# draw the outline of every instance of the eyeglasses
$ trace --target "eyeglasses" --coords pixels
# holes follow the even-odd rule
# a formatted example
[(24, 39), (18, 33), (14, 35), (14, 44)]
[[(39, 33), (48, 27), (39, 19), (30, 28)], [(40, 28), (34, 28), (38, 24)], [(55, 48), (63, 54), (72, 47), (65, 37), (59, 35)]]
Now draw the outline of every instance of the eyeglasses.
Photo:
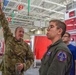
[(49, 25), (47, 28), (48, 30), (55, 27), (54, 25)]
[(70, 37), (68, 36), (62, 36), (65, 37)]
[(51, 30), (49, 29), (56, 27), (57, 29), (61, 29), (59, 28), (58, 27), (53, 25), (49, 25), (47, 28), (47, 30)]

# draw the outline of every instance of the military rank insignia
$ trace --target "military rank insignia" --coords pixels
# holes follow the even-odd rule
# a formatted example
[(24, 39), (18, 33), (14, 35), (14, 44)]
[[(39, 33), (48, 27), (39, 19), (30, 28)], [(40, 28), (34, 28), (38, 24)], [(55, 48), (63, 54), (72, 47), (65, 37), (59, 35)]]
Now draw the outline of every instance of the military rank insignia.
[(67, 57), (67, 54), (64, 52), (63, 51), (59, 51), (57, 54), (57, 59), (60, 61), (65, 61)]

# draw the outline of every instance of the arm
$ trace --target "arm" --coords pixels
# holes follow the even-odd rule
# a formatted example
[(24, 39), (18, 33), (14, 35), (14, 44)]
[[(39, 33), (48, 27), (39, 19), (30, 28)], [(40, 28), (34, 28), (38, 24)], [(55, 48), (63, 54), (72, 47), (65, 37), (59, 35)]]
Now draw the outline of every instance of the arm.
[(26, 70), (32, 65), (34, 60), (34, 56), (32, 51), (30, 47), (28, 46), (30, 45), (27, 45), (28, 51), (26, 56), (26, 60), (24, 64), (24, 70)]
[(74, 64), (75, 68), (75, 75), (76, 75), (76, 46), (75, 49), (73, 53), (74, 60), (75, 66)]
[(76, 75), (76, 59), (75, 61), (75, 75)]
[(6, 39), (7, 41), (8, 36), (12, 36), (13, 34), (12, 35), (10, 28), (9, 30), (8, 21), (6, 19), (4, 14), (1, 8), (1, 3), (0, 5), (0, 19), (1, 25), (3, 28), (3, 32), (5, 41), (6, 43)]
[[(65, 74), (68, 69), (71, 70), (69, 68), (71, 67), (68, 67), (71, 62), (70, 58), (70, 54), (69, 56), (67, 52), (66, 54), (66, 52), (62, 50), (58, 50), (55, 54), (52, 62), (48, 70), (47, 75), (65, 75)], [(67, 73), (66, 75), (68, 75)]]

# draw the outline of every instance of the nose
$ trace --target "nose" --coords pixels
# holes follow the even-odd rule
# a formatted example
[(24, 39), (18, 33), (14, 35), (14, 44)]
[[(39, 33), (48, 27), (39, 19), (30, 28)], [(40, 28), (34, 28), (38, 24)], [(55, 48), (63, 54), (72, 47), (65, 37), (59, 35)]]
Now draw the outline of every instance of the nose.
[(47, 28), (47, 32), (48, 31), (51, 29)]
[(25, 33), (23, 32), (19, 33), (23, 35)]

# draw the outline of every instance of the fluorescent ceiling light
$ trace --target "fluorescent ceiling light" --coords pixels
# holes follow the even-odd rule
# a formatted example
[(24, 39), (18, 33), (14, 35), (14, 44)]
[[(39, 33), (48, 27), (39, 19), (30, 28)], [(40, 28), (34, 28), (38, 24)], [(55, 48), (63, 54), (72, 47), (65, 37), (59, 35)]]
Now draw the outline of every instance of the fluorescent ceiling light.
[(31, 31), (35, 31), (37, 29), (31, 29)]
[(14, 11), (14, 13), (18, 14), (18, 11)]

